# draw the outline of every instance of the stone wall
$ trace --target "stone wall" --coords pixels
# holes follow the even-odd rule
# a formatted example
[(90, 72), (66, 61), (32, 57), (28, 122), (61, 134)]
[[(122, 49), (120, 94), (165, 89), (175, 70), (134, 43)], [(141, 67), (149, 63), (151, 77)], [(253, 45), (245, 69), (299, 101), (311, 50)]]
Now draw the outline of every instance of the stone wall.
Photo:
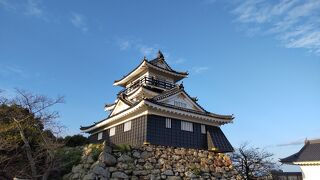
[(92, 150), (93, 145), (85, 146), (81, 162), (79, 165), (73, 167), (72, 172), (64, 176), (64, 179), (73, 179), (94, 180), (98, 179), (102, 180), (111, 179), (176, 179), (227, 179), (240, 179), (237, 175), (236, 171), (232, 169), (232, 163), (227, 155), (204, 150), (200, 150), (147, 145), (142, 147), (120, 152), (113, 149), (109, 146), (105, 146), (97, 161), (94, 161)]

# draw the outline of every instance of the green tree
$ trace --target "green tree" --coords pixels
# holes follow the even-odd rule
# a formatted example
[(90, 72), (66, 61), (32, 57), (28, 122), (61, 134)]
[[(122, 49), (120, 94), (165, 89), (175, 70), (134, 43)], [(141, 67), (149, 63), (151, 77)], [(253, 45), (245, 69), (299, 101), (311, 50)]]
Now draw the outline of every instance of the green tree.
[(71, 147), (82, 146), (89, 143), (88, 138), (80, 134), (78, 134), (71, 136), (67, 136), (64, 138), (65, 144), (66, 146)]

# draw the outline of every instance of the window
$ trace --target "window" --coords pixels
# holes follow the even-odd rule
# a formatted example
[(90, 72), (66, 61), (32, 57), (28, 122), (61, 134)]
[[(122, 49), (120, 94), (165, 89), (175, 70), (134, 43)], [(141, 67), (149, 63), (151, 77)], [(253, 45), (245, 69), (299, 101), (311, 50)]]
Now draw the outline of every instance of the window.
[(193, 132), (193, 124), (189, 122), (181, 121), (181, 130)]
[(115, 134), (116, 129), (117, 128), (114, 127), (110, 128), (109, 132), (109, 136), (114, 136)]
[(129, 122), (125, 122), (124, 125), (124, 132), (131, 130), (131, 121), (127, 121)]
[(201, 125), (201, 132), (202, 134), (206, 134), (206, 130), (205, 125)]
[(186, 108), (187, 107), (186, 103), (185, 103), (178, 101), (174, 101), (174, 105), (180, 107)]
[(171, 118), (166, 118), (166, 128), (171, 128)]
[(103, 136), (103, 132), (99, 132), (98, 135), (98, 140), (101, 140)]

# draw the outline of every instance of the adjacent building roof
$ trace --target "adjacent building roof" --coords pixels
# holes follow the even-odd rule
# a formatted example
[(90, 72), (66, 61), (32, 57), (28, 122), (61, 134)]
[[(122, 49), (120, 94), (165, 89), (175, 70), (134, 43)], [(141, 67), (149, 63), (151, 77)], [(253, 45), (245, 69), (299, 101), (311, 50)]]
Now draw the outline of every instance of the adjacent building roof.
[(316, 139), (318, 140), (306, 140), (305, 144), (300, 151), (288, 157), (281, 159), (280, 162), (288, 164), (302, 164), (316, 162), (320, 162), (320, 139)]

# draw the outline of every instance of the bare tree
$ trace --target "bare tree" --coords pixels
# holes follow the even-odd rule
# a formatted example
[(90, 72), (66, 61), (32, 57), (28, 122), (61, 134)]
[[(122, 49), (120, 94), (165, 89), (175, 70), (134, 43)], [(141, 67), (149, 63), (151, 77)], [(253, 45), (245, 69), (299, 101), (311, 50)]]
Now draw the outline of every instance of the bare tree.
[[(11, 110), (2, 114), (1, 120), (7, 119), (11, 128), (5, 127), (0, 127), (0, 132), (6, 133), (15, 129), (19, 134), (19, 136), (23, 143), (23, 147), (31, 172), (31, 179), (38, 179), (40, 176), (43, 180), (47, 179), (51, 171), (55, 169), (54, 154), (55, 150), (61, 146), (51, 133), (58, 134), (61, 130), (61, 126), (55, 120), (58, 116), (57, 111), (50, 111), (51, 107), (57, 104), (65, 102), (62, 96), (52, 99), (42, 95), (38, 95), (22, 90), (16, 89), (17, 96), (11, 99), (1, 96), (0, 97), (0, 104), (12, 109)], [(1, 138), (0, 150), (10, 150), (18, 149), (19, 143), (10, 141), (12, 139), (5, 138)], [(27, 132), (28, 129), (31, 129), (39, 135), (38, 142), (35, 146), (37, 148), (32, 148), (30, 144), (30, 139), (35, 138), (30, 136), (34, 135)], [(9, 163), (12, 159), (6, 159), (2, 161)], [(27, 111), (22, 114), (21, 111)], [(47, 131), (43, 130), (45, 129), (50, 129)], [(13, 159), (16, 157), (10, 157)]]
[(233, 162), (234, 167), (242, 177), (242, 179), (249, 180), (253, 180), (258, 178), (259, 177), (264, 177), (270, 174), (270, 171), (277, 168), (275, 161), (274, 163), (272, 158), (273, 154), (265, 151), (265, 150), (258, 148), (252, 147), (248, 147), (248, 143), (244, 143), (232, 154), (231, 158)]

